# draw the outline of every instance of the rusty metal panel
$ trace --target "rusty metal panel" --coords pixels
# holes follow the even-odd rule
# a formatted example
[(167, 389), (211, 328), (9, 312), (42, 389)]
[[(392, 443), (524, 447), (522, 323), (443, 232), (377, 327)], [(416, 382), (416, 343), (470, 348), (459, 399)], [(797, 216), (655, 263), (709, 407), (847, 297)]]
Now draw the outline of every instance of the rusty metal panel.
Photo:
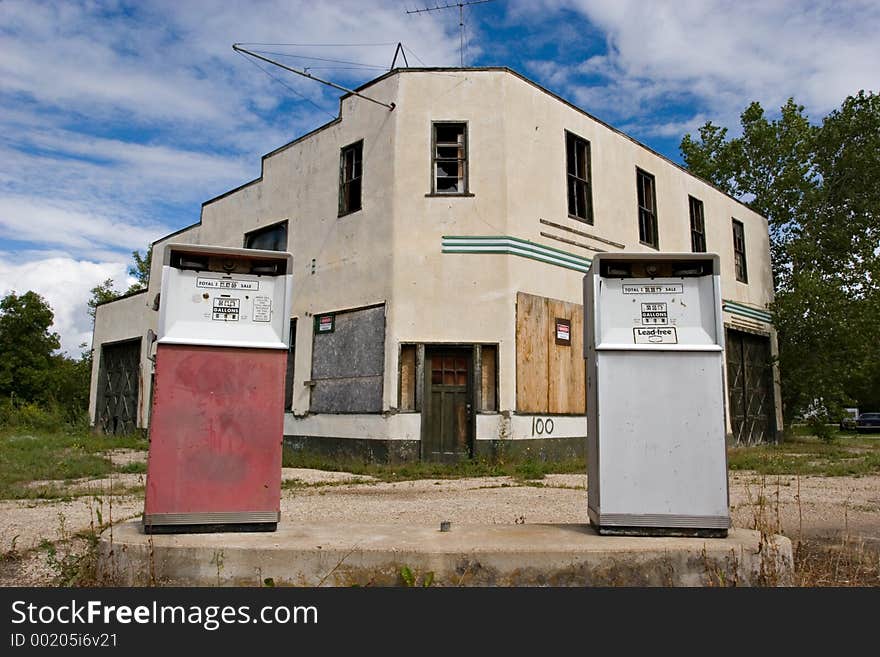
[(185, 345), (158, 345), (156, 379), (151, 427), (144, 517), (161, 517), (165, 514), (256, 513), (277, 513), (280, 508), (281, 447), (283, 428), (284, 379), (287, 355), (281, 350), (234, 348), (217, 349)]
[(311, 397), (310, 411), (317, 413), (377, 413), (382, 411), (385, 343), (385, 306), (374, 307), (335, 314), (334, 331), (325, 333), (315, 333), (312, 356), (312, 380), (314, 384)]

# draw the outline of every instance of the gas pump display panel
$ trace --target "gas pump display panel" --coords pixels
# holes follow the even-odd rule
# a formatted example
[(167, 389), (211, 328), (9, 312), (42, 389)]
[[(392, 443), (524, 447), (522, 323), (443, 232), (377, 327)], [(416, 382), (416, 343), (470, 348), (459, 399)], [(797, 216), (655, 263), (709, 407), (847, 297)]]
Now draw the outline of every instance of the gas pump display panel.
[(280, 515), (281, 444), (283, 439), (284, 387), (289, 336), (292, 258), (285, 253), (191, 245), (168, 245), (164, 257), (143, 526), (146, 533), (275, 529)]
[(588, 500), (590, 521), (601, 533), (674, 534), (702, 533), (708, 535), (725, 535), (729, 524), (725, 438), (722, 323), (718, 256), (711, 254), (608, 254), (597, 255), (585, 280), (585, 307), (589, 314), (585, 333), (587, 368), (588, 461), (589, 475)]

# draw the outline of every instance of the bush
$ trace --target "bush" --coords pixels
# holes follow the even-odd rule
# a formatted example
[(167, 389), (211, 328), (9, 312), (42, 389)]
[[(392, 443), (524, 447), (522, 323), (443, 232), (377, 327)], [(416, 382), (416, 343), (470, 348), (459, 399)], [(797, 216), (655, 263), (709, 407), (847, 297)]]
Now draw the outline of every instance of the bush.
[(10, 398), (0, 399), (0, 428), (27, 429), (38, 431), (52, 432), (60, 430), (71, 431), (82, 431), (87, 430), (89, 425), (87, 412), (80, 408), (65, 408), (58, 404), (50, 403), (40, 404), (33, 402), (18, 402)]

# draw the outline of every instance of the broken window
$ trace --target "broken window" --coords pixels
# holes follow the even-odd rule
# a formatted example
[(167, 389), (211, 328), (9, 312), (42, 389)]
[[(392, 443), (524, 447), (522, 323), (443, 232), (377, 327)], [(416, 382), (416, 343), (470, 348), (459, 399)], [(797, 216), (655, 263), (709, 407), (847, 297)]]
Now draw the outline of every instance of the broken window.
[(732, 221), (733, 233), (734, 259), (736, 280), (744, 283), (748, 283), (744, 233), (744, 227), (741, 221), (734, 219)]
[(433, 155), (433, 194), (468, 194), (467, 165), (467, 135), (465, 122), (457, 123), (433, 123), (433, 140), (434, 144)]
[(590, 146), (588, 142), (566, 131), (566, 151), (568, 195), (568, 215), (591, 224), (593, 223), (591, 196), (590, 167)]
[(244, 234), (244, 247), (248, 248), (277, 251), (287, 251), (287, 222), (285, 221)]
[(339, 216), (358, 211), (362, 208), (362, 168), (363, 140), (341, 149), (340, 166), (339, 211)]
[(706, 252), (705, 230), (704, 217), (704, 207), (701, 201), (689, 195), (690, 226), (691, 232), (692, 252)]
[(654, 248), (659, 248), (657, 229), (656, 202), (654, 176), (637, 168), (637, 187), (638, 205), (639, 241)]

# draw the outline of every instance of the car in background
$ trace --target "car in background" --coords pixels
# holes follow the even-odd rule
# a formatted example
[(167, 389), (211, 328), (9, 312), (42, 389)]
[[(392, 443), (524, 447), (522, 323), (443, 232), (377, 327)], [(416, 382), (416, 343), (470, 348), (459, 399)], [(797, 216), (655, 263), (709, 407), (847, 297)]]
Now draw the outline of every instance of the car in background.
[(859, 410), (856, 408), (845, 408), (843, 417), (840, 421), (839, 426), (841, 430), (854, 430), (856, 427), (856, 421), (859, 415)]
[(859, 433), (874, 431), (880, 432), (880, 413), (876, 412), (861, 413), (856, 421), (856, 429)]

